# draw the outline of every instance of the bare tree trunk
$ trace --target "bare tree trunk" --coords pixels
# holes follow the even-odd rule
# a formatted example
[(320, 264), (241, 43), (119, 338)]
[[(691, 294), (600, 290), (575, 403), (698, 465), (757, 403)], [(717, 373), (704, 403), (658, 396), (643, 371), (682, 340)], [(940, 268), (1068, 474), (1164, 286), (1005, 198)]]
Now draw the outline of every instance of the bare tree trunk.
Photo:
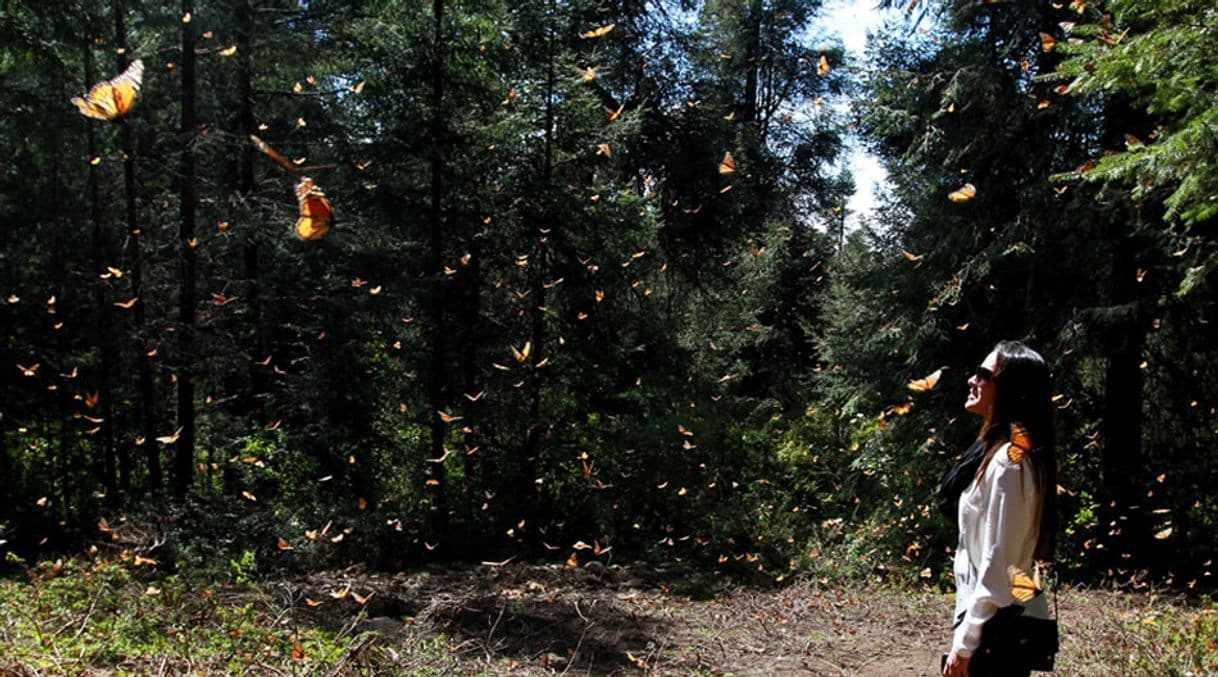
[[(1145, 319), (1137, 276), (1139, 247), (1133, 225), (1124, 219), (1145, 218), (1147, 210), (1139, 207), (1140, 218), (1131, 206), (1111, 216), (1107, 241), (1112, 242), (1113, 251), (1107, 303), (1120, 314), (1118, 324), (1108, 329), (1103, 412), (1103, 443), (1101, 467), (1104, 498), (1103, 523), (1111, 532), (1107, 545), (1108, 563), (1117, 569), (1128, 566), (1131, 561), (1155, 569), (1169, 553), (1152, 539), (1148, 512), (1145, 507), (1146, 465), (1142, 439), (1143, 427), (1144, 380), (1141, 362), (1149, 326)], [(1123, 97), (1115, 97), (1109, 102), (1105, 116), (1103, 144), (1112, 148), (1130, 130), (1137, 130), (1149, 123)]]
[[(462, 358), (463, 382), (464, 392), (475, 396), (480, 390), (477, 351), (482, 338), (481, 325), (481, 238), (475, 234), (470, 245), (470, 261), (464, 274), (466, 291), (465, 318), (462, 323), (466, 332), (466, 339)], [(467, 418), (475, 422), (470, 426), (476, 431), (463, 439), (467, 445), (481, 445), (478, 423), (483, 421), (481, 415), (485, 409), (482, 399), (466, 403)], [(463, 454), (464, 474), (468, 483), (475, 475), (480, 459), (468, 454)]]
[[(553, 216), (551, 183), (553, 176), (553, 145), (555, 110), (555, 39), (553, 26), (555, 3), (550, 0), (547, 27), (547, 46), (548, 51), (542, 187), (542, 212), (539, 231), (533, 235), (534, 241), (530, 258), (533, 271), (531, 299), (534, 305), (531, 312), (531, 325), (530, 340), (532, 351), (529, 357), (530, 379), (529, 411), (525, 453), (525, 496), (539, 491), (536, 482), (538, 449), (544, 425), (541, 419), (541, 377), (536, 366), (544, 350), (545, 332), (545, 284), (547, 250), (545, 243), (551, 231)], [(532, 529), (529, 533), (534, 536), (538, 534), (537, 528), (548, 521), (540, 497), (534, 495), (530, 507)]]
[[(443, 93), (444, 46), (443, 25), (444, 0), (433, 0), (434, 33), (431, 100), (432, 108), (431, 134), (432, 138), (429, 265), (433, 281), (430, 303), (431, 326), (431, 362), (428, 383), (431, 425), (431, 456), (433, 460), (443, 458), (446, 424), (439, 416), (445, 405), (444, 321), (443, 224), (443, 169), (444, 121), (442, 105)], [(434, 536), (446, 535), (448, 519), (446, 492), (446, 473), (443, 463), (432, 463), (429, 486), (435, 510), (431, 525)]]
[[(64, 514), (71, 522), (71, 513), (74, 501), (73, 490), (72, 466), (69, 449), (75, 439), (72, 401), (66, 396), (57, 397), (60, 419), (54, 462), (58, 463), (55, 473), (59, 490), (59, 500)], [(62, 219), (57, 219), (50, 254), (50, 277), (52, 281), (52, 295), (59, 300), (63, 300), (66, 280), (65, 250), (64, 243), (67, 236), (65, 231), (68, 227)], [(62, 187), (61, 156), (57, 154), (52, 158), (51, 193), (54, 204), (62, 204)], [(66, 371), (67, 351), (62, 331), (55, 331), (55, 349), (57, 365)], [(13, 468), (8, 451), (0, 454), (0, 477), (12, 477)], [(59, 88), (62, 98), (67, 98), (62, 82)]]
[[(156, 435), (156, 403), (151, 361), (147, 339), (146, 318), (146, 301), (143, 296), (143, 265), (141, 239), (142, 231), (138, 224), (137, 193), (135, 177), (135, 151), (133, 133), (130, 123), (124, 120), (120, 130), (120, 140), (123, 156), (127, 235), (126, 257), (130, 267), (131, 293), (136, 300), (133, 308), (136, 334), (135, 348), (137, 356), (138, 390), (138, 413), (144, 445), (145, 463), (151, 495), (160, 496), (163, 490), (163, 483), (159, 448), (154, 442)], [(122, 0), (114, 0), (115, 42), (117, 49), (116, 65), (119, 73), (127, 66), (127, 44), (125, 24), (125, 10)], [(125, 443), (119, 467), (129, 466), (131, 462)]]
[(1130, 304), (1133, 308), (1122, 329), (1113, 334), (1106, 367), (1103, 412), (1102, 478), (1109, 518), (1106, 523), (1113, 532), (1107, 545), (1112, 565), (1128, 565), (1129, 560), (1148, 564), (1153, 557), (1150, 552), (1140, 552), (1149, 543), (1146, 511), (1141, 508), (1146, 485), (1142, 448), (1142, 429), (1143, 377), (1140, 365), (1145, 339), (1145, 330), (1139, 318), (1136, 283), (1136, 264), (1133, 259), (1134, 247), (1127, 232), (1116, 236), (1112, 275), (1109, 283), (1110, 305), (1115, 306)]
[[(192, 243), (195, 236), (196, 216), (195, 176), (196, 170), (193, 143), (197, 124), (195, 107), (196, 69), (195, 39), (193, 23), (184, 20), (181, 24), (182, 34), (181, 75), (182, 80), (181, 101), (181, 150), (179, 256), (180, 282), (178, 336), (179, 348), (177, 378), (177, 420), (180, 431), (174, 458), (174, 494), (180, 499), (186, 495), (193, 481), (195, 436), (194, 369), (195, 296), (196, 292), (196, 258)], [(193, 12), (193, 0), (182, 0), (182, 14), (184, 18)]]
[(746, 25), (749, 32), (745, 63), (746, 75), (743, 109), (740, 117), (743, 122), (758, 122), (759, 94), (759, 77), (761, 45), (762, 0), (751, 0), (746, 17)]
[[(101, 349), (101, 361), (98, 385), (101, 421), (98, 436), (101, 447), (101, 479), (106, 490), (108, 503), (113, 504), (119, 500), (116, 473), (116, 458), (112, 398), (110, 375), (113, 368), (115, 357), (112, 328), (113, 323), (112, 309), (107, 286), (100, 276), (106, 274), (109, 263), (110, 243), (103, 226), (99, 190), (99, 166), (91, 161), (98, 156), (98, 146), (94, 124), (87, 122), (87, 140), (90, 159), (88, 181), (94, 267), (99, 277), (95, 282), (95, 302), (97, 317), (97, 339)], [(93, 83), (96, 78), (90, 44), (84, 46), (86, 82)]]
[[(238, 26), (237, 35), (240, 106), (239, 110), (240, 146), (239, 192), (248, 199), (255, 191), (255, 149), (246, 139), (256, 131), (252, 77), (254, 22), (254, 14), (248, 0), (238, 0)], [(246, 283), (245, 294), (254, 336), (249, 372), (249, 389), (246, 395), (247, 409), (261, 420), (265, 418), (265, 409), (262, 397), (267, 387), (266, 372), (256, 364), (270, 353), (260, 294), (260, 247), (257, 234), (252, 230), (243, 235), (242, 253)]]

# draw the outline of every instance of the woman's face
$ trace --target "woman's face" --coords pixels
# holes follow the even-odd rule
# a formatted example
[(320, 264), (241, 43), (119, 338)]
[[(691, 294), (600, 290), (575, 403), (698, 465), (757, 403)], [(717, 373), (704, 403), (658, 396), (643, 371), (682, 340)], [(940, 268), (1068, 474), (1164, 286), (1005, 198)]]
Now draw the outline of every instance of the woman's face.
[(996, 351), (990, 353), (983, 361), (976, 373), (968, 379), (969, 389), (965, 404), (965, 410), (988, 418), (992, 410), (996, 387), (993, 381), (993, 373), (997, 366), (997, 356)]

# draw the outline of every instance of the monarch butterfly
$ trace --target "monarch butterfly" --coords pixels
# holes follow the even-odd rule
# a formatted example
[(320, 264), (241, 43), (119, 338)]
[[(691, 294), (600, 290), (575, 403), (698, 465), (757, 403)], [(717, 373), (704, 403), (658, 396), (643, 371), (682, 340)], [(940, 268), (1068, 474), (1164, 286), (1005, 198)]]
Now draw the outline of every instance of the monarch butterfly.
[(321, 190), (317, 188), (313, 180), (308, 177), (302, 177), (296, 186), (300, 215), (295, 225), (296, 236), (304, 240), (318, 240), (329, 232), (333, 218), (332, 207)]
[(942, 374), (942, 367), (926, 377), (921, 379), (916, 379), (909, 382), (907, 386), (911, 391), (918, 392), (926, 392), (932, 390), (937, 386)]
[(579, 34), (579, 37), (583, 39), (593, 39), (602, 37), (610, 32), (615, 28), (615, 24), (611, 23)]
[(1031, 577), (1025, 572), (1014, 565), (1009, 565), (1008, 572), (1012, 582), (1011, 592), (1014, 599), (1020, 603), (1026, 603), (1043, 592), (1039, 579), (1039, 571), (1035, 572), (1035, 577)]
[(127, 114), (131, 109), (141, 84), (144, 67), (142, 60), (136, 59), (119, 75), (107, 81), (95, 84), (84, 97), (74, 97), (70, 100), (79, 110), (82, 115), (90, 118), (102, 120), (113, 120)]
[(948, 199), (955, 203), (961, 203), (966, 202), (974, 198), (977, 193), (976, 187), (970, 183), (966, 183), (957, 190), (950, 193)]
[(718, 168), (720, 174), (730, 174), (735, 172), (736, 168), (736, 164), (734, 159), (730, 152), (726, 152)]
[(819, 59), (817, 69), (818, 75), (823, 76), (828, 75), (832, 69), (826, 56), (822, 54)]
[(1032, 441), (1026, 428), (1019, 424), (1012, 424), (1010, 434), (1010, 445), (1008, 449), (1008, 457), (1012, 463), (1019, 463), (1032, 448)]
[(264, 153), (290, 174), (296, 174), (297, 170), (295, 165), (284, 156), (272, 148), (265, 142), (255, 135), (250, 134), (249, 137), (257, 149)]

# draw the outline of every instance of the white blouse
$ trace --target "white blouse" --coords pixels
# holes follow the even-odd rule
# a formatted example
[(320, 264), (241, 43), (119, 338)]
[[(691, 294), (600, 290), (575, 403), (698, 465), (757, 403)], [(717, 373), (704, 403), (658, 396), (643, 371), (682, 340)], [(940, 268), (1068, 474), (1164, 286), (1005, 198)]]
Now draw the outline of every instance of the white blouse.
[[(961, 657), (970, 657), (980, 642), (982, 625), (1001, 608), (1015, 603), (1011, 590), (1012, 582), (1008, 569), (1011, 564), (1031, 575), (1039, 527), (1038, 516), (1040, 501), (1033, 472), (1027, 461), (1012, 463), (1008, 455), (1009, 444), (1004, 444), (995, 453), (980, 482), (974, 480), (961, 496), (958, 509), (959, 540), (954, 562), (956, 585), (955, 629), (952, 648)], [(1048, 608), (1045, 595), (1041, 593), (1026, 604), (1024, 614), (1040, 618), (1048, 618)]]

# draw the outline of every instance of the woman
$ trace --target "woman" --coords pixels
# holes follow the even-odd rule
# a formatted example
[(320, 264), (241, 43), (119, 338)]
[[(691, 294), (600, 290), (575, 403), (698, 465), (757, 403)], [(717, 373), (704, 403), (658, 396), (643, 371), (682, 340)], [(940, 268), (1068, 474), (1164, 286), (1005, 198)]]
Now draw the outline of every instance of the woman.
[[(984, 418), (978, 443), (945, 480), (941, 504), (956, 507), (960, 535), (954, 563), (957, 591), (953, 645), (943, 667), (946, 676), (1028, 674), (1027, 669), (1013, 669), (1010, 664), (986, 665), (986, 655), (973, 655), (980, 645), (982, 626), (1000, 610), (1015, 603), (1012, 591), (1012, 567), (1031, 574), (1034, 561), (1052, 561), (1054, 545), (1056, 468), (1050, 371), (1040, 354), (1019, 341), (999, 342), (970, 379), (965, 409)], [(1047, 619), (1048, 610), (1044, 595), (1038, 595), (1025, 604), (1024, 615)]]

